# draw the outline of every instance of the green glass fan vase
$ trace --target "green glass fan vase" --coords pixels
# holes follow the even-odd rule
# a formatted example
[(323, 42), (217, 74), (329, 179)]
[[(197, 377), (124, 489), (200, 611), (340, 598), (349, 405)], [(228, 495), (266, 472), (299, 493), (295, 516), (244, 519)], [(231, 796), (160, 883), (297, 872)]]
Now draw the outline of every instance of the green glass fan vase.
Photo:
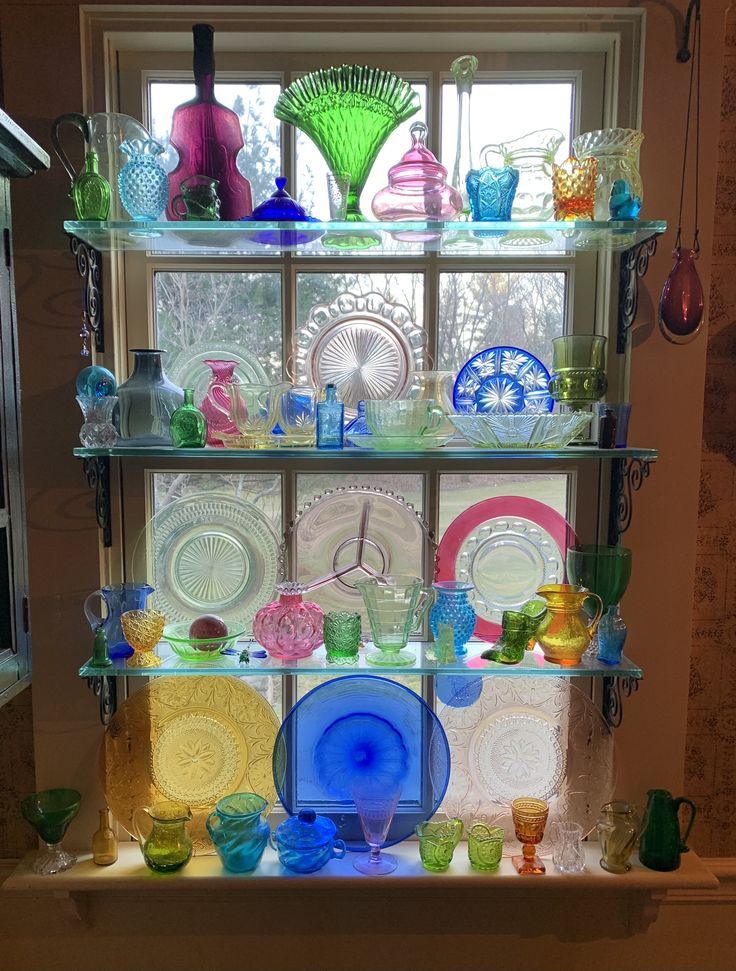
[(337, 176), (349, 175), (350, 181), (347, 203), (346, 221), (365, 221), (359, 207), (360, 195), (376, 157), (389, 136), (398, 126), (420, 110), (419, 96), (406, 81), (391, 73), (376, 68), (354, 65), (345, 65), (312, 72), (296, 80), (281, 93), (274, 109), (275, 117), (300, 129), (311, 138), (325, 159), (332, 173)]

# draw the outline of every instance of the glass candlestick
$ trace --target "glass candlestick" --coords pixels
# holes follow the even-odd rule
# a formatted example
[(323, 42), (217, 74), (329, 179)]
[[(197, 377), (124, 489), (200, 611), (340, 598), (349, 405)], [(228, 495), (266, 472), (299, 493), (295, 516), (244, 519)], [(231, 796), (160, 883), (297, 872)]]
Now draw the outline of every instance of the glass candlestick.
[(523, 844), (521, 856), (516, 855), (512, 857), (512, 861), (520, 875), (534, 875), (543, 874), (547, 871), (541, 859), (536, 853), (535, 848), (542, 840), (549, 810), (548, 804), (539, 799), (528, 797), (521, 797), (512, 801), (511, 805), (513, 821), (517, 839)]

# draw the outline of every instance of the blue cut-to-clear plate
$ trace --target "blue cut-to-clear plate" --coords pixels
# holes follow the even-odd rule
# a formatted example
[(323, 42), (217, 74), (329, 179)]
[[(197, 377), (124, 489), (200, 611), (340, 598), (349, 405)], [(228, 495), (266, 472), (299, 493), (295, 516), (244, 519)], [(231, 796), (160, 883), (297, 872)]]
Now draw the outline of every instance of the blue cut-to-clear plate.
[(512, 346), (498, 346), (482, 350), (467, 361), (458, 374), (453, 391), (454, 408), (460, 413), (477, 413), (511, 414), (524, 411), (541, 412), (552, 410), (554, 403), (548, 391), (550, 376), (542, 362), (529, 352)]
[(273, 776), (282, 804), (291, 815), (309, 807), (334, 820), (340, 836), (352, 851), (367, 849), (353, 799), (353, 791), (371, 789), (384, 792), (401, 785), (400, 801), (387, 837), (386, 846), (410, 837), (417, 825), (434, 815), (444, 796), (450, 777), (450, 753), (445, 733), (436, 715), (416, 693), (400, 683), (375, 676), (351, 675), (320, 684), (301, 699), (284, 720), (273, 753)]

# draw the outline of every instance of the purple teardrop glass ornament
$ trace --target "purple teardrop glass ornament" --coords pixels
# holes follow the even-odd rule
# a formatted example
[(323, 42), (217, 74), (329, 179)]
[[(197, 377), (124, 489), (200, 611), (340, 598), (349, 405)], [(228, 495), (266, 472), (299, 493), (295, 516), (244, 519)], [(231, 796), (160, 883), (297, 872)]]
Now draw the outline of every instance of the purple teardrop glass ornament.
[(701, 282), (695, 264), (698, 254), (697, 249), (689, 249), (678, 246), (674, 251), (675, 262), (663, 287), (659, 305), (659, 321), (660, 329), (665, 338), (675, 344), (685, 344), (694, 339), (698, 333), (702, 324), (704, 309), (704, 296)]

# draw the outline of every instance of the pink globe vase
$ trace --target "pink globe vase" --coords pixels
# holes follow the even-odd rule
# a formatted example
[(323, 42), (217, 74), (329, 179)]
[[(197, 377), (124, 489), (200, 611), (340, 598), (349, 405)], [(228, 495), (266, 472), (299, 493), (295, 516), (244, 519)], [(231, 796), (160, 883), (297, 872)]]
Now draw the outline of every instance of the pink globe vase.
[(292, 582), (277, 584), (279, 599), (261, 608), (256, 614), (253, 625), (254, 637), (267, 651), (271, 657), (284, 660), (293, 660), (309, 657), (322, 642), (324, 614), (322, 610), (317, 604), (303, 601), (302, 595), (305, 589), (302, 585)]

